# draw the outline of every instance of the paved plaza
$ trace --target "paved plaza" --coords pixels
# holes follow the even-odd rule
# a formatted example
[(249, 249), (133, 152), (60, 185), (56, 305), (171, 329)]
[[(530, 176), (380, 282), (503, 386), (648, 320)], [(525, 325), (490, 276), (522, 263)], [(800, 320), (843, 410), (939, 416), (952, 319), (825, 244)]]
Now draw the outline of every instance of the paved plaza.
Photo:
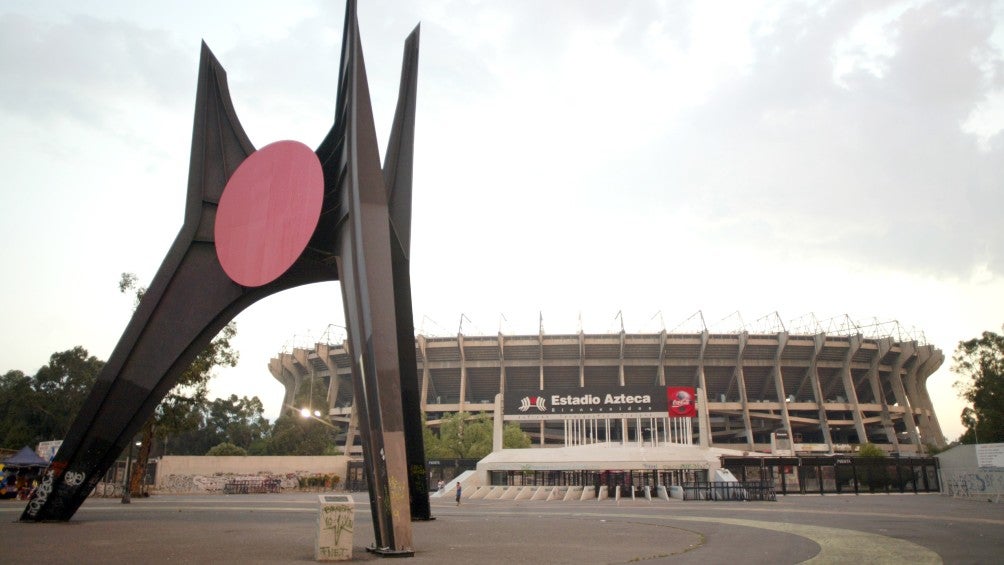
[[(459, 508), (450, 500), (432, 498), (435, 521), (414, 523), (415, 556), (401, 563), (762, 563), (999, 563), (1004, 555), (1004, 504), (952, 499), (942, 495), (780, 496), (777, 502), (587, 501), (583, 502), (465, 501)], [(122, 505), (117, 499), (90, 498), (69, 523), (16, 523), (24, 504), (16, 501), (0, 501), (0, 563), (98, 563), (121, 562), (170, 563), (265, 563), (312, 562), (317, 514), (317, 494), (157, 496)], [(367, 496), (355, 492), (356, 516), (354, 561), (382, 560), (362, 549), (374, 541)]]

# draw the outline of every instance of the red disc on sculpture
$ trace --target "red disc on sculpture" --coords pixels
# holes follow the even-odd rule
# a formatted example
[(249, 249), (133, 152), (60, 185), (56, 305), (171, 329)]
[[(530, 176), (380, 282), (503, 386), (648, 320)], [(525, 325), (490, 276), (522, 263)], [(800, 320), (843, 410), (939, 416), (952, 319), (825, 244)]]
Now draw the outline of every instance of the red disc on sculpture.
[(296, 141), (280, 141), (268, 145), (251, 154), (238, 168), (227, 182), (218, 206), (214, 230), (217, 255), (226, 274), (238, 284), (250, 287), (262, 286), (278, 278), (296, 261), (308, 243), (318, 223), (323, 199), (323, 173), (319, 160), (310, 148)]

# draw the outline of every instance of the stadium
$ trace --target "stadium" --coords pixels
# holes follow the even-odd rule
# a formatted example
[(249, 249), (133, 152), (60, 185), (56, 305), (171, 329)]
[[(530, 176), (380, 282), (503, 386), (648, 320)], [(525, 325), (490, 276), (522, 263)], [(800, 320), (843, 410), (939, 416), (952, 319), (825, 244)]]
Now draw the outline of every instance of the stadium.
[[(415, 338), (422, 411), (433, 428), (443, 414), (455, 412), (484, 412), (519, 423), (538, 448), (600, 443), (693, 445), (744, 452), (778, 453), (777, 437), (790, 440), (784, 447), (797, 454), (851, 452), (857, 444), (871, 442), (896, 455), (923, 454), (925, 445), (942, 447), (946, 444), (925, 382), (945, 361), (942, 352), (894, 322), (859, 325), (844, 317), (838, 323), (814, 321), (799, 331), (787, 331), (778, 318), (773, 328), (717, 333), (706, 329), (652, 333), (561, 334), (428, 336), (421, 333)], [(352, 387), (349, 343), (344, 339), (339, 343), (318, 343), (281, 352), (269, 362), (270, 373), (285, 387), (283, 406), (290, 410), (303, 386), (327, 389), (327, 416), (334, 425), (348, 427), (352, 411)], [(696, 417), (677, 420), (657, 411), (615, 415), (554, 413), (529, 417), (504, 408), (502, 398), (543, 392), (542, 397), (686, 387), (695, 392)]]

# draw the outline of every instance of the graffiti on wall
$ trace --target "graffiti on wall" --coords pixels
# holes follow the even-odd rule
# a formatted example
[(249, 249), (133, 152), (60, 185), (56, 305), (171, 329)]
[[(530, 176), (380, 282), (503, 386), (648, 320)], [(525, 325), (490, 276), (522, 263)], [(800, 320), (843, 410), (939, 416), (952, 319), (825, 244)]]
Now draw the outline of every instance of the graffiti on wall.
[(961, 498), (986, 498), (999, 501), (1001, 496), (1004, 492), (1004, 471), (992, 470), (979, 470), (975, 471), (954, 472), (943, 471), (946, 495)]

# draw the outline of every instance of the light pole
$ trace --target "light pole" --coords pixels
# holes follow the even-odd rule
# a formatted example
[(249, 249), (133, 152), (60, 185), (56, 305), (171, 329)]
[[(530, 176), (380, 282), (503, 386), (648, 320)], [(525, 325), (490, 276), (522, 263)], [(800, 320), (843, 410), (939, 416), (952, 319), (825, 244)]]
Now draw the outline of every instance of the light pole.
[(141, 445), (141, 442), (130, 442), (127, 458), (127, 463), (124, 481), (123, 495), (120, 503), (127, 504), (131, 503), (131, 487), (130, 483), (131, 475), (131, 467), (133, 447)]

